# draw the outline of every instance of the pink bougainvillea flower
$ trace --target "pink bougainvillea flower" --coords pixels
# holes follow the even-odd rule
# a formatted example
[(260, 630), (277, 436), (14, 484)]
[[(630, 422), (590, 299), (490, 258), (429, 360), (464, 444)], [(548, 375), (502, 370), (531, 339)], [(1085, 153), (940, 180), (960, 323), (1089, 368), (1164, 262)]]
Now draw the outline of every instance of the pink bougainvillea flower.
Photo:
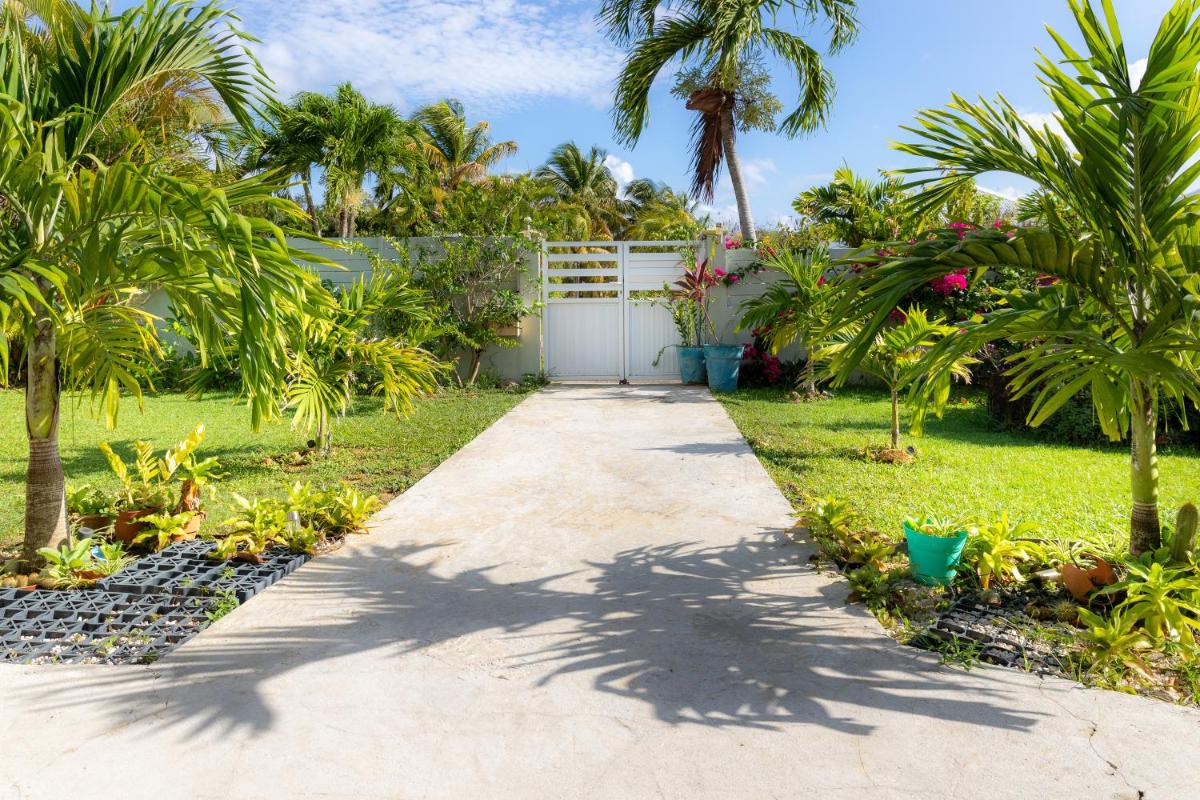
[(732, 284), (736, 283), (740, 280), (740, 276), (736, 274), (732, 274), (728, 276), (728, 282)]
[(1058, 283), (1060, 279), (1057, 277), (1045, 274), (1040, 274), (1036, 280), (1037, 285), (1041, 287), (1045, 287), (1054, 285)]
[(725, 277), (726, 273), (723, 269), (717, 268), (714, 271), (714, 273), (717, 278), (721, 278)]
[(969, 231), (974, 230), (975, 226), (965, 222), (954, 222), (947, 225), (948, 229), (955, 231), (959, 239), (964, 239)]
[(898, 308), (891, 310), (888, 316), (889, 320), (899, 325), (904, 325), (907, 321), (907, 315)]

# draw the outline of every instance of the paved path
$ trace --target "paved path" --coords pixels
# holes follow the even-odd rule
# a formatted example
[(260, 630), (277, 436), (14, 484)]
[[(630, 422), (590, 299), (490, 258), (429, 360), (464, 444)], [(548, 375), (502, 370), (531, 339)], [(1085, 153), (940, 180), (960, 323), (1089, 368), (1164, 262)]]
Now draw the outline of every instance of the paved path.
[(705, 392), (690, 389), (556, 388), (529, 399), (386, 509), (374, 534), (308, 565), (153, 667), (0, 667), (0, 798), (139, 798), (427, 798), (470, 799), (945, 798), (1182, 798), (1200, 798), (1200, 714), (1166, 705), (986, 667), (967, 674), (938, 666), (933, 657), (892, 643), (865, 612), (845, 605), (843, 585), (806, 567), (806, 552), (782, 539), (791, 511), (720, 407)]

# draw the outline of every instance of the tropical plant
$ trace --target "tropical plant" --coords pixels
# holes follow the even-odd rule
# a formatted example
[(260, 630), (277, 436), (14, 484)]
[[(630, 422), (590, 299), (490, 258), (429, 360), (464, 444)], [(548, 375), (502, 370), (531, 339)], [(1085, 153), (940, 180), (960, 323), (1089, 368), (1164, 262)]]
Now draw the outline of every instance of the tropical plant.
[(708, 217), (697, 218), (698, 203), (689, 199), (686, 194), (676, 192), (668, 186), (643, 177), (632, 181), (624, 189), (624, 213), (628, 220), (620, 238), (635, 240), (687, 240), (697, 238), (700, 232), (708, 226)]
[(1148, 678), (1144, 652), (1152, 648), (1153, 643), (1133, 615), (1118, 610), (1106, 618), (1081, 606), (1078, 610), (1078, 619), (1082, 626), (1080, 637), (1085, 646), (1082, 655), (1083, 667), (1090, 672), (1110, 672), (1114, 670), (1132, 670), (1143, 678)]
[(323, 532), (338, 535), (365, 532), (367, 520), (384, 505), (378, 496), (364, 494), (352, 486), (344, 484), (339, 490), (326, 493), (327, 503), (315, 517), (315, 522)]
[(1111, 1), (1070, 0), (1085, 48), (1081, 53), (1052, 31), (1062, 63), (1043, 58), (1038, 66), (1061, 128), (1031, 125), (1005, 98), (973, 104), (956, 95), (947, 109), (923, 111), (911, 131), (919, 140), (898, 148), (930, 163), (906, 170), (924, 190), (912, 203), (917, 214), (942, 205), (947, 197), (980, 174), (996, 171), (1016, 174), (1035, 182), (1043, 195), (1078, 218), (1078, 227), (1060, 224), (1009, 231), (940, 231), (911, 245), (897, 244), (898, 256), (886, 256), (851, 278), (835, 316), (864, 322), (838, 369), (846, 377), (867, 353), (899, 299), (927, 282), (960, 270), (977, 273), (1004, 267), (1028, 276), (1030, 283), (1000, 298), (992, 310), (962, 323), (963, 335), (945, 338), (923, 364), (925, 379), (913, 389), (912, 398), (919, 407), (942, 392), (944, 371), (989, 342), (1007, 338), (1025, 347), (1009, 358), (1008, 376), (1015, 395), (1033, 397), (1029, 424), (1039, 424), (1088, 386), (1099, 422), (1111, 439), (1130, 434), (1132, 505), (1129, 548), (1134, 554), (1156, 549), (1160, 543), (1156, 428), (1161, 399), (1168, 398), (1178, 406), (1200, 401), (1194, 355), (1200, 348), (1192, 313), (1200, 268), (1200, 197), (1189, 189), (1200, 174), (1195, 156), (1200, 150), (1200, 2), (1180, 0), (1167, 12), (1151, 45), (1144, 77), (1134, 80)]
[(929, 516), (918, 518), (909, 516), (903, 522), (905, 528), (929, 536), (943, 538), (954, 538), (966, 531), (966, 526), (961, 522), (953, 518)]
[(127, 153), (106, 164), (94, 156), (106, 121), (130, 96), (170, 75), (184, 75), (211, 88), (234, 120), (248, 127), (265, 81), (228, 12), (216, 3), (171, 4), (151, 0), (118, 14), (99, 4), (86, 10), (69, 3), (47, 18), (25, 16), (25, 3), (4, 3), (0, 53), (0, 142), (0, 197), (9, 213), (0, 238), (0, 330), (18, 329), (17, 340), (0, 339), (0, 374), (7, 374), (10, 346), (24, 354), (26, 366), (26, 427), (30, 448), (26, 487), (25, 559), (33, 559), (40, 547), (56, 547), (67, 535), (63, 468), (56, 446), (61, 389), (91, 390), (98, 398), (106, 422), (114, 425), (122, 391), (138, 397), (159, 344), (154, 318), (134, 302), (144, 286), (164, 288), (179, 315), (193, 325), (207, 348), (232, 339), (240, 350), (244, 387), (255, 424), (272, 414), (285, 362), (278, 313), (289, 304), (319, 305), (321, 293), (315, 277), (300, 264), (308, 257), (285, 244), (283, 231), (259, 215), (265, 209), (298, 217), (300, 209), (275, 195), (282, 187), (277, 174), (256, 175), (217, 188), (196, 185)]
[(537, 280), (528, 270), (529, 254), (535, 245), (521, 237), (443, 237), (415, 257), (414, 284), (428, 294), (429, 304), (437, 313), (435, 325), (441, 331), (439, 355), (458, 366), (465, 350), (469, 357), (465, 370), (456, 370), (457, 379), (473, 385), (479, 375), (484, 352), (491, 346), (515, 348), (519, 342), (505, 333), (537, 309), (536, 301), (529, 301), (520, 291), (521, 281)]
[(297, 172), (296, 167), (309, 167), (308, 177), (311, 181), (311, 161), (307, 166), (304, 160), (316, 154), (323, 172), (326, 208), (337, 210), (336, 235), (343, 238), (354, 237), (358, 209), (366, 180), (403, 165), (418, 170), (423, 164), (418, 143), (419, 129), (405, 120), (390, 106), (369, 101), (349, 83), (341, 83), (332, 96), (313, 92), (300, 93), (281, 117), (275, 135), (266, 139), (266, 144), (275, 148), (264, 150), (265, 162), (271, 165), (273, 157), (287, 172)]
[(756, 233), (735, 141), (738, 125), (775, 128), (774, 111), (781, 104), (769, 93), (770, 80), (763, 80), (762, 58), (774, 57), (793, 70), (799, 89), (797, 105), (777, 126), (789, 138), (822, 126), (831, 105), (834, 85), (819, 52), (801, 37), (783, 27), (789, 14), (796, 21), (823, 18), (828, 22), (831, 54), (852, 43), (858, 32), (855, 0), (689, 0), (672, 7), (671, 14), (658, 14), (658, 0), (604, 0), (598, 15), (615, 44), (631, 47), (617, 82), (614, 100), (614, 120), (618, 138), (624, 143), (635, 144), (649, 120), (649, 94), (656, 77), (676, 60), (682, 64), (677, 93), (687, 92), (687, 107), (700, 113), (693, 139), (694, 189), (711, 198), (713, 182), (722, 164), (727, 162), (737, 204), (743, 239), (753, 243)]
[(166, 450), (161, 457), (155, 458), (152, 443), (145, 441), (134, 442), (135, 459), (132, 470), (107, 442), (102, 442), (99, 446), (120, 486), (115, 506), (118, 510), (145, 509), (164, 510), (176, 504), (176, 497), (173, 482), (177, 472), (187, 464), (195, 464), (193, 456), (205, 437), (204, 423), (198, 423), (195, 428), (176, 445)]
[(117, 500), (112, 494), (89, 484), (77, 486), (68, 485), (66, 495), (67, 508), (69, 513), (82, 517), (101, 516), (110, 516), (115, 513)]
[(758, 262), (764, 267), (782, 273), (781, 279), (769, 283), (762, 293), (748, 299), (742, 303), (739, 330), (750, 329), (763, 338), (774, 354), (791, 344), (797, 344), (806, 350), (806, 361), (802, 381), (805, 397), (817, 397), (817, 356), (821, 334), (828, 324), (828, 312), (833, 296), (833, 284), (826, 278), (832, 262), (824, 245), (809, 251), (803, 252), (786, 250), (769, 253)]
[(1200, 630), (1200, 576), (1193, 568), (1167, 566), (1147, 554), (1140, 559), (1128, 561), (1125, 566), (1129, 574), (1125, 579), (1099, 590), (1101, 595), (1123, 594), (1124, 598), (1115, 609), (1142, 625), (1148, 635), (1155, 639), (1166, 637), (1190, 645), (1195, 643), (1194, 631)]
[(905, 197), (902, 181), (898, 178), (884, 175), (879, 181), (873, 181), (855, 174), (848, 165), (843, 164), (835, 172), (829, 184), (814, 186), (802, 192), (792, 204), (797, 213), (819, 225), (827, 226), (843, 244), (856, 249), (869, 242), (885, 242), (901, 238), (901, 230), (908, 222), (908, 214), (901, 204)]
[(96, 555), (92, 569), (106, 577), (118, 573), (136, 559), (126, 551), (123, 542), (102, 542), (93, 546), (93, 554)]
[(961, 562), (974, 573), (984, 591), (989, 589), (993, 580), (1002, 583), (1020, 583), (1026, 579), (1021, 571), (1022, 565), (1031, 561), (1035, 563), (1044, 557), (1044, 552), (1038, 543), (1027, 538), (1036, 531), (1036, 527), (1030, 523), (1011, 524), (1006, 513), (996, 519), (981, 522), (968, 528), (968, 537), (961, 556)]
[(555, 148), (544, 165), (535, 172), (535, 177), (547, 183), (563, 201), (575, 204), (585, 209), (591, 222), (589, 238), (612, 239), (613, 230), (620, 222), (619, 205), (617, 197), (617, 182), (606, 163), (607, 152), (593, 145), (586, 154), (573, 142), (566, 142)]
[[(875, 328), (870, 344), (860, 354), (859, 345), (863, 336), (863, 327), (856, 324), (844, 326), (828, 337), (827, 341), (816, 353), (817, 359), (830, 361), (831, 374), (837, 384), (849, 379), (844, 364), (850, 361), (856, 364), (856, 368), (878, 379), (888, 389), (891, 405), (890, 443), (893, 450), (900, 446), (900, 394), (920, 379), (931, 395), (931, 407), (938, 412), (948, 400), (952, 377), (968, 383), (970, 379), (969, 366), (976, 360), (960, 352), (946, 370), (936, 372), (936, 379), (921, 374), (926, 353), (942, 341), (957, 337), (960, 329), (945, 324), (939, 319), (930, 319), (920, 307), (911, 307), (905, 311), (893, 310), (890, 325)], [(919, 406), (913, 420), (913, 431), (920, 432), (925, 408)], [(835, 309), (830, 314), (831, 320), (841, 319)]]
[(289, 379), (285, 397), (293, 412), (293, 427), (314, 431), (322, 454), (328, 454), (332, 446), (332, 429), (335, 418), (344, 415), (352, 403), (356, 382), (371, 376), (372, 390), (383, 397), (385, 409), (400, 415), (410, 410), (413, 399), (436, 388), (442, 367), (431, 353), (398, 337), (377, 338), (368, 336), (377, 316), (383, 312), (413, 321), (428, 320), (427, 296), (401, 280), (395, 273), (381, 272), (368, 279), (365, 275), (335, 294), (334, 308), (322, 316), (300, 315), (291, 328), (289, 346)]
[(161, 551), (175, 541), (180, 541), (191, 536), (187, 530), (188, 524), (195, 515), (195, 512), (185, 511), (175, 514), (151, 514), (139, 517), (139, 522), (148, 528), (135, 536), (131, 542), (135, 545), (149, 545), (151, 550), (155, 552)]
[(45, 562), (44, 573), (48, 573), (58, 587), (76, 586), (81, 584), (94, 582), (95, 577), (87, 578), (86, 573), (92, 572), (96, 560), (92, 553), (93, 541), (87, 537), (74, 540), (68, 538), (59, 548), (46, 547), (39, 549), (38, 554)]
[(464, 108), (457, 100), (448, 99), (424, 107), (415, 113), (412, 120), (421, 127), (423, 150), (426, 158), (444, 189), (455, 189), (460, 183), (481, 180), (495, 163), (516, 153), (518, 148), (515, 141), (492, 142), (490, 135), (490, 123), (484, 120), (468, 126)]

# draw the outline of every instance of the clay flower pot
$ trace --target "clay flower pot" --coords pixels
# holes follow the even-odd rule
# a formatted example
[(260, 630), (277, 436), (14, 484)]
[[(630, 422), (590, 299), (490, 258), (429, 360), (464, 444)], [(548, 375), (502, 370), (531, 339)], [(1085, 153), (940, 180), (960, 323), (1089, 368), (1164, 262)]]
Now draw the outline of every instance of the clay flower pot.
[(103, 530), (109, 528), (113, 523), (113, 517), (109, 515), (97, 514), (78, 517), (77, 524), (79, 528), (88, 528), (94, 530)]
[(113, 535), (114, 539), (126, 544), (131, 544), (134, 538), (148, 527), (148, 523), (139, 521), (145, 517), (159, 512), (159, 509), (138, 509), (124, 510), (119, 512), (113, 527)]

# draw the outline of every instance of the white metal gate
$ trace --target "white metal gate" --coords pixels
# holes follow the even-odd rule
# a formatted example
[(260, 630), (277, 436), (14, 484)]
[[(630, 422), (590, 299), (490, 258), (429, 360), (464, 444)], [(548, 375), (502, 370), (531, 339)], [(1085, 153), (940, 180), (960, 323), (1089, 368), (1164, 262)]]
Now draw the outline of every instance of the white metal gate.
[(655, 299), (662, 298), (664, 285), (672, 284), (683, 275), (684, 253), (699, 246), (697, 241), (578, 241), (545, 243), (542, 257), (543, 341), (546, 370), (553, 380), (606, 380), (677, 381), (679, 377), (677, 353), (673, 345), (679, 341), (669, 310)]

